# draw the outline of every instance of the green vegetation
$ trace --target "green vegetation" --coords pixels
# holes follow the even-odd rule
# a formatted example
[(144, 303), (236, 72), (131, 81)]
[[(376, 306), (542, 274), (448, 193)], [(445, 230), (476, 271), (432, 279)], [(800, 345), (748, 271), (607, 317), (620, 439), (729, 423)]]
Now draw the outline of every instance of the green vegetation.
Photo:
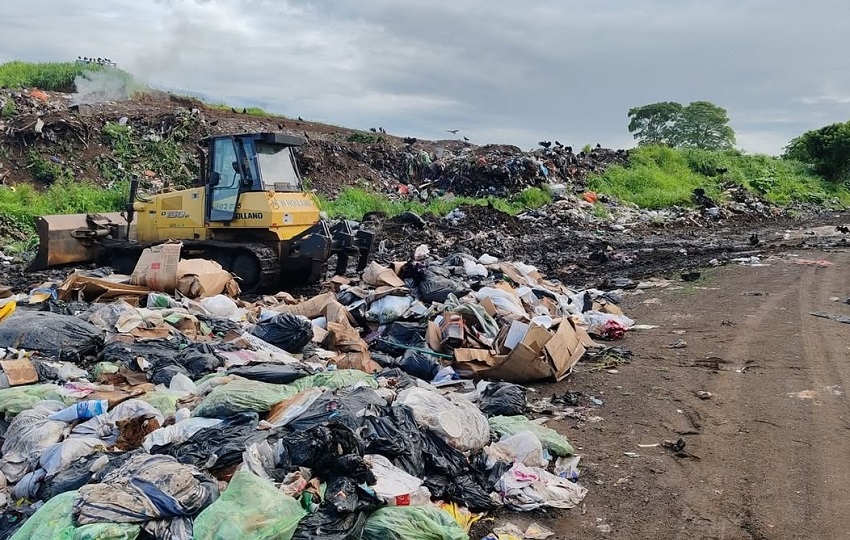
[(153, 136), (149, 135), (141, 138), (134, 137), (134, 129), (130, 126), (107, 122), (102, 131), (104, 138), (113, 151), (113, 158), (100, 156), (95, 160), (101, 174), (105, 179), (115, 182), (125, 180), (129, 173), (144, 175), (145, 171), (153, 171), (157, 177), (172, 186), (178, 188), (190, 187), (199, 173), (198, 164), (193, 155), (185, 153), (181, 147), (181, 142), (186, 140), (190, 134), (191, 123), (198, 121), (189, 115), (178, 117), (179, 125), (166, 137)]
[(69, 91), (74, 89), (74, 79), (85, 71), (100, 71), (105, 67), (95, 64), (78, 64), (74, 62), (55, 63), (33, 63), (17, 61), (0, 64), (0, 85), (11, 88), (34, 87), (51, 91)]
[(383, 141), (383, 137), (379, 135), (371, 133), (359, 132), (355, 132), (347, 137), (345, 141), (352, 142), (362, 143), (369, 144), (375, 144)]
[(218, 103), (212, 104), (208, 103), (204, 103), (205, 107), (216, 110), (229, 111), (235, 111), (238, 113), (261, 117), (269, 117), (286, 118), (285, 116), (271, 113), (259, 107), (244, 107), (242, 108), (234, 107), (228, 104), (222, 103)]
[(705, 101), (697, 101), (685, 106), (675, 102), (661, 102), (633, 108), (628, 111), (630, 122), (628, 128), (640, 145), (664, 145), (673, 147), (718, 150), (731, 149), (735, 142), (735, 134), (729, 123), (729, 119), (726, 109)]
[(16, 104), (12, 99), (8, 99), (3, 105), (0, 109), (0, 117), (5, 118), (12, 118), (16, 114), (17, 110)]
[(589, 144), (585, 144), (581, 151), (585, 153), (585, 154), (589, 154), (591, 153), (593, 148), (592, 148), (591, 144), (587, 143)]
[(344, 188), (338, 198), (331, 200), (320, 196), (320, 206), (332, 218), (342, 218), (359, 219), (369, 212), (382, 212), (391, 217), (407, 211), (411, 211), (424, 215), (444, 216), (459, 206), (466, 205), (484, 206), (491, 205), (502, 212), (515, 215), (525, 210), (538, 208), (552, 201), (551, 196), (546, 190), (539, 188), (529, 188), (510, 198), (489, 197), (485, 198), (459, 197), (432, 200), (426, 204), (411, 200), (397, 199), (389, 199), (386, 195), (365, 190), (361, 188)]
[(734, 150), (714, 151), (691, 149), (674, 149), (662, 146), (645, 146), (631, 151), (629, 165), (611, 167), (601, 175), (590, 179), (589, 188), (647, 208), (661, 208), (674, 205), (692, 206), (692, 191), (697, 188), (704, 188), (708, 197), (723, 199), (723, 188), (730, 184), (742, 186), (777, 204), (788, 204), (794, 202), (810, 202), (823, 203), (835, 197), (843, 204), (850, 204), (850, 192), (813, 174), (810, 167), (797, 161), (761, 155), (747, 155)]
[(31, 149), (27, 155), (27, 167), (30, 171), (33, 178), (40, 182), (48, 184), (58, 181), (66, 180), (69, 181), (73, 180), (74, 176), (72, 171), (65, 168), (62, 164), (54, 162), (41, 156), (35, 149)]
[(850, 122), (832, 124), (816, 130), (809, 131), (791, 141), (787, 147), (786, 157), (812, 165), (817, 172), (833, 182), (842, 182), (850, 189)]
[(80, 181), (70, 177), (63, 177), (50, 185), (45, 191), (40, 192), (28, 184), (20, 184), (13, 187), (0, 187), (0, 216), (15, 226), (27, 239), (35, 233), (33, 217), (41, 215), (118, 211), (124, 207), (129, 187), (127, 183), (120, 183), (109, 190), (88, 181)]

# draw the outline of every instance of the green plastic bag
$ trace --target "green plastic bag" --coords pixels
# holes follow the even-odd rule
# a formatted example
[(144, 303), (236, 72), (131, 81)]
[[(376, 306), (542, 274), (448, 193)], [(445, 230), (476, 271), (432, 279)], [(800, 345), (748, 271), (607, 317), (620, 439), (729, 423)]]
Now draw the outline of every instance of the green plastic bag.
[(32, 385), (20, 386), (3, 389), (0, 389), (0, 413), (4, 413), (8, 416), (14, 416), (25, 410), (30, 409), (37, 403), (44, 400), (53, 400), (62, 402), (68, 405), (76, 403), (76, 399), (68, 395), (61, 387), (54, 384), (36, 384)]
[(432, 506), (396, 506), (380, 508), (367, 519), (362, 539), (367, 540), (468, 540), (469, 536), (453, 517), (443, 510)]
[(176, 406), (180, 396), (178, 393), (163, 388), (161, 389), (155, 389), (139, 397), (138, 399), (148, 403), (157, 409), (167, 418), (176, 414)]
[(540, 441), (544, 449), (548, 449), (553, 454), (557, 456), (571, 456), (575, 451), (566, 438), (557, 432), (545, 426), (532, 422), (524, 416), (519, 415), (517, 416), (496, 416), (489, 419), (490, 428), (500, 435), (506, 435), (511, 436), (523, 431), (529, 431), (535, 434)]
[(134, 524), (101, 523), (75, 527), (73, 523), (72, 515), (73, 505), (78, 495), (77, 491), (69, 491), (58, 495), (49, 500), (33, 514), (11, 538), (11, 540), (135, 540), (141, 532), (141, 526)]
[(194, 411), (193, 415), (215, 418), (223, 418), (245, 411), (266, 412), (274, 405), (297, 394), (300, 390), (294, 386), (274, 384), (240, 378), (236, 378), (231, 382), (215, 387)]
[(194, 521), (193, 534), (195, 540), (290, 540), (300, 521), (306, 514), (297, 500), (290, 496), (284, 494), (268, 481), (244, 469), (236, 472), (224, 493), (211, 505), (202, 511)]
[(359, 370), (349, 369), (341, 369), (343, 370), (327, 371), (318, 373), (310, 377), (302, 379), (310, 379), (304, 383), (304, 388), (313, 387), (319, 387), (331, 389), (353, 386), (357, 384), (366, 385), (375, 389), (379, 387), (376, 378), (371, 374)]

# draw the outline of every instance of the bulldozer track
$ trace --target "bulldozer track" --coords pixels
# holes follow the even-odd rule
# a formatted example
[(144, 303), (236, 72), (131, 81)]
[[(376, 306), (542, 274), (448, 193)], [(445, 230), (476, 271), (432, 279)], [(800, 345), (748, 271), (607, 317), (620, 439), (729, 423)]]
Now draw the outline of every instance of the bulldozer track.
[[(274, 289), (279, 285), (280, 277), (280, 262), (279, 255), (276, 249), (270, 245), (259, 243), (236, 244), (227, 242), (213, 241), (190, 241), (183, 241), (182, 256), (189, 258), (205, 258), (218, 262), (227, 270), (236, 274), (240, 281), (240, 285), (243, 293), (248, 293)], [(144, 249), (161, 243), (140, 244), (132, 242), (119, 241), (109, 244), (107, 251), (109, 262), (124, 258), (122, 271), (129, 272), (126, 265), (132, 257), (134, 265)], [(248, 257), (243, 260), (243, 268), (247, 259), (247, 266), (256, 265), (258, 278), (255, 282), (250, 276), (239, 275), (235, 270), (236, 262), (240, 257)]]

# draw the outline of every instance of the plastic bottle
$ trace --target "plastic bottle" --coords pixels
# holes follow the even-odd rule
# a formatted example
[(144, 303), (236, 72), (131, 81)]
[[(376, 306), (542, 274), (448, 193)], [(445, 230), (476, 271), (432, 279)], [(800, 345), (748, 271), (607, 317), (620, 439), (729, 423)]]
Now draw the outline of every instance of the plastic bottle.
[(108, 400), (87, 400), (79, 402), (49, 416), (48, 419), (57, 421), (72, 422), (76, 420), (86, 420), (107, 412), (108, 408)]

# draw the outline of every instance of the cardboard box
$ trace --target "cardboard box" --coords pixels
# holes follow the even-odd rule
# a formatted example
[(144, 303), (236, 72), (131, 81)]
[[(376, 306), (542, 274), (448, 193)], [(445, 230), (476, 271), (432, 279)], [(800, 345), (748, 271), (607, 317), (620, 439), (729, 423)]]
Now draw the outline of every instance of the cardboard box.
[(364, 271), (362, 275), (363, 282), (376, 287), (384, 285), (394, 287), (405, 287), (404, 281), (391, 269), (383, 266), (378, 263), (373, 261)]
[(130, 277), (130, 284), (145, 286), (152, 290), (167, 292), (176, 290), (178, 278), (177, 274), (182, 243), (167, 243), (145, 248)]
[(203, 259), (187, 259), (178, 261), (177, 270), (177, 284), (176, 289), (181, 293), (190, 298), (213, 296), (224, 293), (232, 297), (238, 296), (240, 290), (231, 273), (223, 269), (220, 264), (214, 261)]
[(0, 365), (9, 383), (9, 386), (16, 386), (37, 383), (39, 379), (38, 375), (32, 363), (29, 359), (22, 359), (18, 360), (8, 360), (0, 361)]
[(515, 320), (510, 326), (503, 327), (495, 341), (497, 353), (484, 349), (472, 349), (468, 348), (455, 350), (455, 369), (463, 375), (484, 377), (503, 380), (516, 383), (525, 383), (549, 379), (561, 380), (567, 376), (586, 350), (582, 343), (579, 333), (569, 320), (563, 318), (554, 331), (545, 328), (534, 323), (526, 324)]
[(136, 305), (138, 305), (138, 298), (148, 294), (152, 291), (147, 287), (127, 284), (104, 278), (87, 277), (75, 272), (67, 277), (63, 283), (58, 287), (58, 298), (63, 301), (83, 300), (91, 302), (101, 302), (119, 299), (123, 299), (134, 305), (133, 297)]

